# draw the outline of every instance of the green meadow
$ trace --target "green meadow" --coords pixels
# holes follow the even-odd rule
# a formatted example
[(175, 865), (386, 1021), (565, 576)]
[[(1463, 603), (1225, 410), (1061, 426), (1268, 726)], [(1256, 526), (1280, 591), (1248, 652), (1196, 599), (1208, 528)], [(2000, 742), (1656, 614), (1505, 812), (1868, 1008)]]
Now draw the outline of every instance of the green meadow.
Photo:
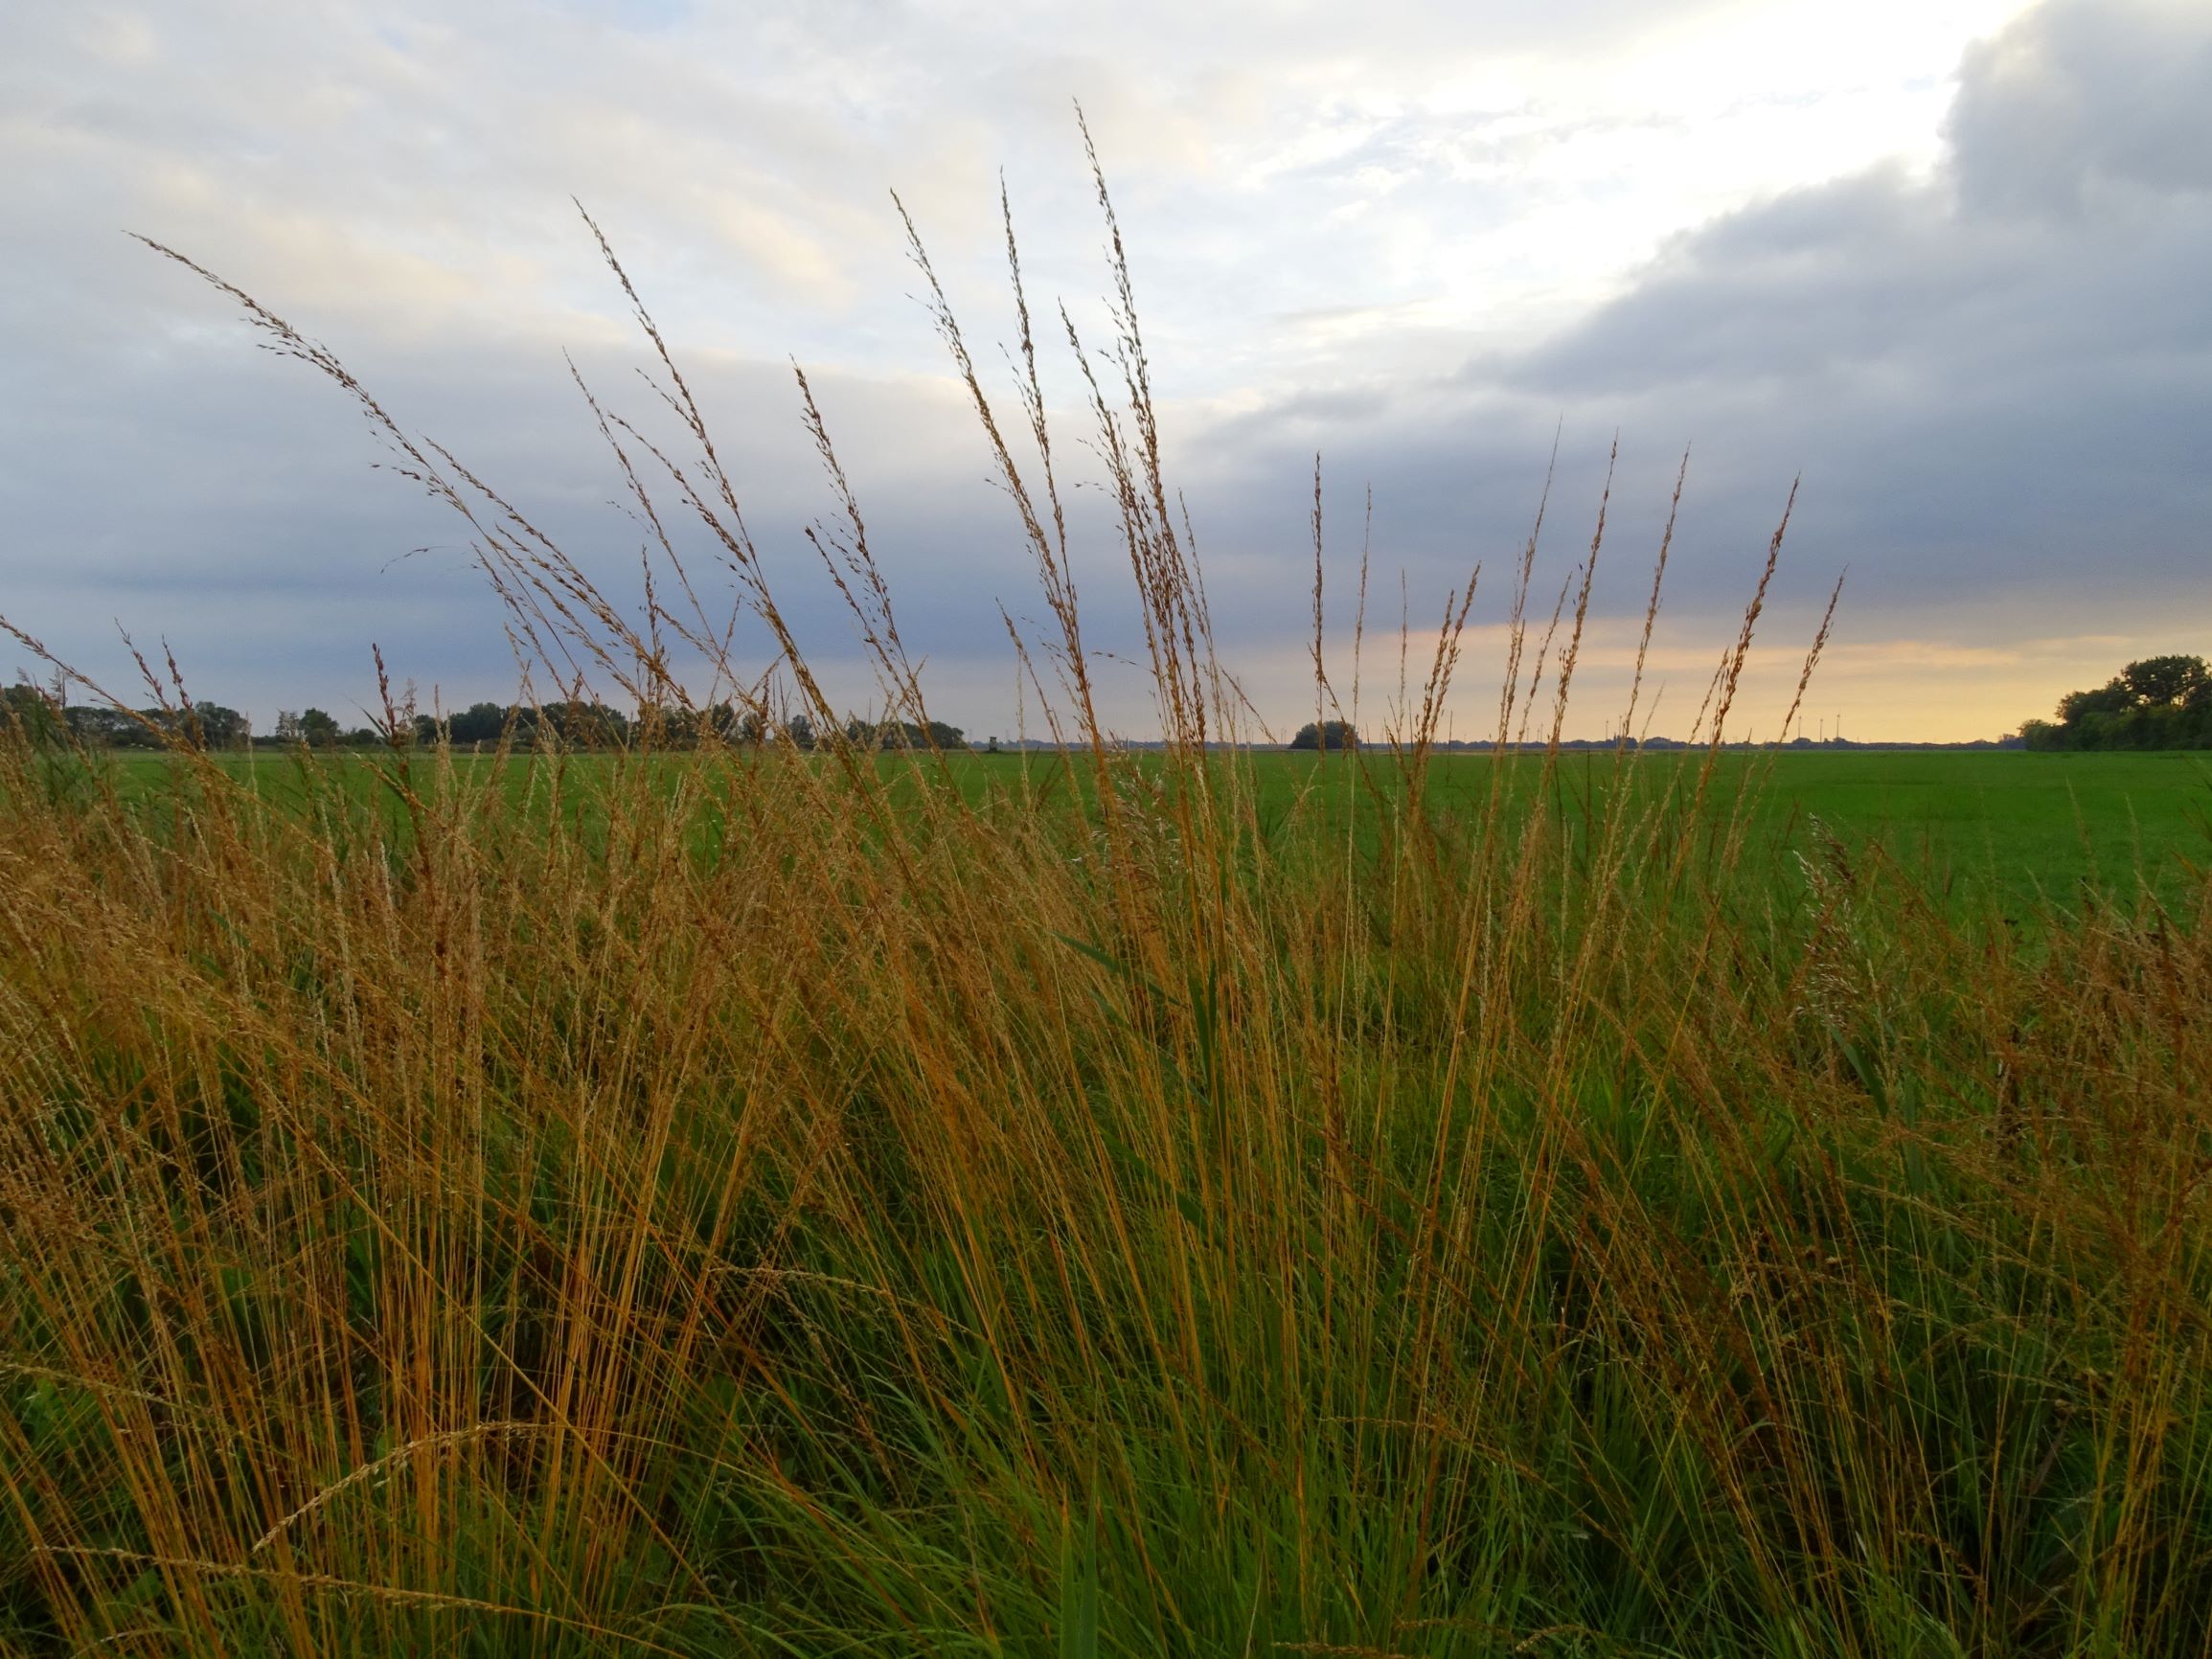
[[(1827, 838), (1905, 867), (1955, 915), (1992, 909), (2018, 921), (2051, 905), (2071, 913), (2091, 896), (2130, 904), (2139, 893), (2180, 903), (2212, 855), (2212, 756), (2196, 753), (2054, 753), (1907, 750), (1808, 753), (1722, 753), (1707, 812), (1742, 812), (1755, 839), (1769, 852), (1804, 854)], [(1602, 810), (1616, 791), (1643, 804), (1685, 791), (1702, 758), (1679, 751), (1623, 757), (1605, 751), (1568, 751), (1548, 771), (1541, 756), (1448, 753), (1434, 757), (1425, 787), (1437, 810), (1478, 815), (1501, 766), (1516, 802), (1544, 787), (1567, 819)], [(1372, 855), (1379, 828), (1403, 797), (1403, 774), (1386, 753), (1349, 758), (1259, 751), (1243, 756), (1260, 813), (1351, 821), (1357, 845)], [(887, 777), (944, 783), (972, 800), (1006, 794), (1052, 808), (1093, 794), (1083, 771), (1051, 755), (953, 753), (940, 768), (877, 761)], [(336, 787), (372, 799), (383, 794), (392, 832), (403, 835), (406, 817), (360, 757), (325, 751), (317, 758), (272, 753), (217, 758), (263, 798), (295, 810), (308, 798), (304, 763)], [(520, 756), (457, 758), (459, 778), (498, 767), (503, 790), (516, 799), (555, 800), (562, 790), (588, 807), (606, 775), (627, 765), (672, 770), (685, 763), (676, 757), (627, 761), (582, 753), (556, 764)], [(138, 802), (158, 796), (178, 770), (169, 756), (110, 757), (119, 795)], [(763, 764), (761, 758), (736, 755), (725, 764)]]

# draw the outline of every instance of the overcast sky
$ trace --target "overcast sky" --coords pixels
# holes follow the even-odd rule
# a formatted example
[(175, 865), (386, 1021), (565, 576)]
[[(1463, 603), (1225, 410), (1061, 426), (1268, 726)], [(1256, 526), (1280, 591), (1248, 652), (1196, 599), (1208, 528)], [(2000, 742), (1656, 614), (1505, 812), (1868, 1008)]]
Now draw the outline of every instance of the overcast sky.
[[(448, 707), (513, 692), (516, 670), (458, 523), (376, 464), (385, 454), (335, 388), (264, 352), (224, 299), (122, 234), (148, 234), (216, 268), (341, 354), (409, 428), (435, 435), (620, 584), (639, 539), (561, 357), (641, 416), (640, 346), (569, 196), (602, 220), (701, 394), (787, 605), (842, 697), (867, 700), (855, 640), (798, 533), (830, 505), (798, 421), (791, 358), (814, 378), (939, 714), (981, 736), (1015, 724), (1015, 668), (996, 611), (1042, 612), (1015, 520), (919, 305), (889, 191), (913, 211), (997, 390), (1011, 320), (995, 216), (1003, 169), (1036, 305), (1060, 298), (1095, 336), (1107, 280), (1072, 102), (1083, 102), (1115, 193), (1152, 356), (1170, 475), (1189, 499), (1229, 664), (1285, 729), (1308, 710), (1312, 456), (1326, 468), (1333, 666), (1348, 681), (1363, 490), (1374, 488), (1366, 707), (1396, 682), (1401, 571), (1417, 629), (1478, 558), (1487, 565), (1455, 730), (1487, 736), (1508, 566), (1536, 509), (1555, 431), (1561, 453), (1538, 581), (1542, 608), (1588, 544), (1608, 444), (1622, 447), (1575, 732), (1611, 724), (1676, 463), (1692, 458), (1661, 630), (1659, 732), (1683, 730), (1749, 591), (1792, 479), (1804, 481), (1763, 634), (1751, 730), (1770, 737), (1831, 584), (1848, 565), (1844, 602), (1804, 728), (1871, 739), (1992, 738), (2134, 657), (2212, 644), (2212, 6), (2131, 0), (1486, 0), (1479, 4), (720, 4), (720, 0), (15, 1), (0, 10), (0, 614), (127, 691), (118, 626), (174, 650), (195, 693), (273, 717), (310, 702), (350, 717), (374, 693), (370, 648)], [(1097, 641), (1138, 652), (1126, 573), (1092, 497), (1077, 558)], [(1151, 723), (1144, 677), (1111, 667), (1108, 716), (1133, 734)], [(1065, 354), (1046, 366), (1056, 399), (1078, 387)]]

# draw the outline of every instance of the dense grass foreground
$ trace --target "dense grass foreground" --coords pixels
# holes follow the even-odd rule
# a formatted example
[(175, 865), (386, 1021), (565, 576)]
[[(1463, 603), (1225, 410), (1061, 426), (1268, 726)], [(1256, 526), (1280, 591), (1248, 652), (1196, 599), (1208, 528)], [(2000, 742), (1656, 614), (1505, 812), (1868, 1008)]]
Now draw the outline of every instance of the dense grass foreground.
[[(901, 768), (714, 751), (579, 770), (541, 757), (527, 787), (396, 749), (384, 774), (408, 833), (308, 767), (306, 810), (267, 812), (234, 776), (188, 759), (149, 810), (11, 736), (0, 769), (0, 1646), (44, 1653), (2124, 1654), (2201, 1651), (2212, 1623), (2212, 1428), (2201, 1180), (2212, 1163), (2206, 909), (2092, 908), (2036, 929), (1954, 932), (1897, 872), (1831, 844), (1806, 863), (1761, 856), (1703, 772), (1585, 817), (1546, 787), (1437, 806), (1424, 768), (1456, 633), (1386, 757), (1391, 805), (1370, 845), (1320, 809), (1261, 810), (1249, 764), (1205, 747), (1234, 715), (1142, 433), (1104, 422), (1116, 476), (1174, 754), (1141, 770), (1098, 740), (1066, 572), (1041, 491), (1018, 495), (1056, 617), (1076, 788), (966, 792), (926, 755)], [(656, 639), (616, 636), (565, 565), (491, 511), (477, 532), (515, 612), (666, 696)], [(759, 576), (712, 471), (666, 464), (744, 585)], [(1129, 405), (1149, 423), (1131, 312)], [(1516, 645), (1499, 730), (1525, 702)]]
[(1217, 763), (1213, 795), (1125, 793), (1115, 860), (1075, 813), (924, 787), (875, 851), (845, 831), (856, 800), (809, 765), (696, 757), (674, 789), (595, 769), (604, 829), (454, 778), (424, 788), (407, 861), (388, 856), (359, 798), (334, 788), (324, 819), (262, 812), (211, 768), (140, 821), (56, 794), (17, 750), (0, 811), (7, 1319), (0, 1363), (0, 1631), (32, 1651), (1003, 1651), (1805, 1652), (2192, 1651), (2212, 1619), (2212, 1419), (2204, 1392), (2207, 956), (2201, 923), (2105, 915), (2049, 936), (2038, 960), (1947, 934), (1909, 891), (1834, 859), (1788, 873), (1718, 862), (1655, 818), (1582, 852), (1542, 815), (1419, 826), (1358, 862), (1303, 819), (1239, 819), (1239, 773)]

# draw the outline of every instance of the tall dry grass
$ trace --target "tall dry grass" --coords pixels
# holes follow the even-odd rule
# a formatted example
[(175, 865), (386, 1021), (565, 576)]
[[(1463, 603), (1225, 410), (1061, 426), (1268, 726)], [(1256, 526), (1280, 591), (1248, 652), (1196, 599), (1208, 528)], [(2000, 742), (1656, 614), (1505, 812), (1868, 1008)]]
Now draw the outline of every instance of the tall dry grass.
[[(2212, 1623), (2212, 1465), (2201, 1184), (2212, 1164), (2206, 917), (2101, 907), (2022, 941), (1957, 929), (1899, 872), (1835, 841), (1807, 865), (1772, 865), (1707, 756), (1661, 788), (1572, 799), (1551, 756), (1506, 754), (1505, 734), (1565, 706), (1601, 541), (1536, 627), (1534, 536), (1510, 577), (1513, 635), (1488, 807), (1446, 810), (1425, 786), (1473, 585), (1453, 592), (1425, 677), (1400, 687), (1390, 742), (1329, 761), (1358, 777), (1364, 829), (1311, 797), (1278, 810), (1234, 741), (1253, 720), (1217, 653), (1190, 524), (1166, 481), (1132, 287), (1105, 187), (1116, 338), (1079, 354), (1172, 748), (1153, 762), (1117, 754), (1094, 708), (1058, 459), (1008, 216), (1021, 380), (1014, 418), (991, 398), (916, 236), (927, 293), (1038, 566), (1054, 634), (1014, 641), (1063, 744), (978, 790), (944, 757), (719, 750), (519, 756), (490, 766), (394, 742), (371, 798), (302, 754), (294, 809), (189, 752), (149, 802), (12, 732), (0, 765), (0, 1648), (27, 1653), (2127, 1654), (2203, 1651)], [(681, 711), (687, 653), (765, 718), (837, 716), (802, 659), (698, 407), (642, 303), (636, 311), (676, 436), (664, 442), (584, 392), (656, 542), (643, 624), (452, 453), (408, 436), (330, 354), (240, 293), (250, 318), (359, 398), (423, 485), (462, 513), (541, 684), (614, 684), (649, 710)], [(810, 396), (836, 513), (817, 541), (898, 716), (927, 717), (862, 516)], [(784, 693), (728, 657), (669, 528), (679, 511), (703, 528), (783, 650)], [(1718, 743), (1766, 588), (1765, 575), (1703, 720)], [(1316, 699), (1339, 708), (1316, 640)]]

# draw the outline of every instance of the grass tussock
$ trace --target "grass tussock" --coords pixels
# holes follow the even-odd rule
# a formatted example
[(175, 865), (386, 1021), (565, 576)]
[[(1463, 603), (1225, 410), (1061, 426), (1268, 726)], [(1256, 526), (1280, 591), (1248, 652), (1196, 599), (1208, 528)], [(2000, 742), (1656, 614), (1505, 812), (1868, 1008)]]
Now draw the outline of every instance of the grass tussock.
[[(1901, 872), (1839, 843), (1783, 866), (1749, 843), (1707, 757), (1664, 788), (1577, 798), (1551, 757), (1499, 755), (1488, 808), (1431, 808), (1424, 784), (1473, 585), (1452, 594), (1426, 671), (1401, 677), (1390, 742), (1329, 760), (1363, 778), (1364, 825), (1313, 801), (1266, 809), (1235, 739), (1254, 722), (1217, 656), (1190, 523), (1165, 482), (1132, 288), (1112, 231), (1114, 340), (1093, 352), (1068, 322), (1154, 669), (1165, 758), (1118, 754), (1094, 709), (1060, 475), (1017, 261), (1014, 413), (989, 398), (917, 238), (925, 288), (1034, 556), (1055, 632), (1013, 639), (1063, 740), (1059, 754), (964, 791), (938, 758), (652, 746), (597, 766), (533, 753), (523, 787), (395, 734), (372, 801), (302, 753), (296, 811), (184, 750), (164, 792), (125, 802), (91, 762), (11, 734), (0, 766), (0, 1649), (39, 1654), (2128, 1654), (2201, 1652), (2212, 1622), (2212, 1440), (2203, 1180), (2212, 1164), (2207, 916), (2102, 905), (2015, 933), (1957, 927)], [(330, 354), (239, 294), (269, 336), (352, 390), (423, 484), (466, 516), (531, 672), (564, 694), (594, 676), (673, 716), (692, 704), (670, 664), (701, 656), (774, 727), (795, 709), (833, 731), (683, 377), (639, 306), (672, 437), (587, 398), (652, 535), (642, 624), (458, 459), (401, 431)], [(901, 716), (924, 721), (923, 691), (819, 409), (806, 398), (835, 504), (816, 541)], [(1498, 733), (1562, 720), (1603, 529), (1544, 624), (1518, 558)], [(676, 550), (676, 517), (702, 531), (783, 653), (775, 684), (739, 671)], [(1765, 575), (1702, 717), (1718, 743), (1766, 589)], [(1340, 713), (1316, 637), (1316, 705)]]

